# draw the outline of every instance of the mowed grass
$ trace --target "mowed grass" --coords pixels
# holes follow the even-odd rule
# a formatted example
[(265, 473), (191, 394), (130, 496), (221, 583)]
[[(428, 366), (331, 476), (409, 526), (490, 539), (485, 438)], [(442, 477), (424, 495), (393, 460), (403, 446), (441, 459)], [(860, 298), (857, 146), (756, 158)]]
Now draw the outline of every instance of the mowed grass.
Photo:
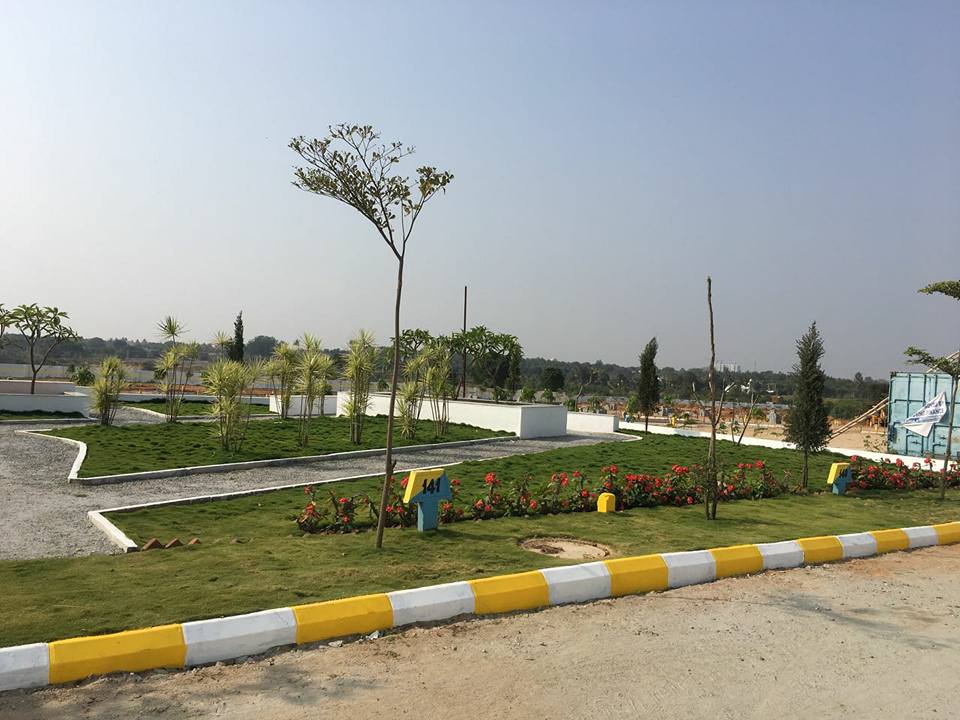
[[(208, 415), (212, 413), (213, 403), (200, 401), (185, 401), (180, 403), (179, 416), (202, 415)], [(163, 414), (166, 414), (166, 403), (161, 400), (149, 400), (147, 401), (131, 401), (122, 403), (124, 406), (149, 410)], [(270, 410), (268, 405), (256, 404), (249, 404), (251, 414), (270, 414)]]
[[(0, 646), (177, 622), (558, 565), (563, 561), (521, 550), (519, 541), (536, 536), (565, 536), (605, 543), (619, 556), (694, 549), (960, 520), (960, 491), (951, 490), (943, 503), (934, 492), (880, 493), (842, 497), (826, 494), (723, 503), (717, 521), (704, 520), (702, 506), (645, 508), (614, 514), (587, 513), (455, 523), (425, 535), (413, 529), (387, 529), (383, 550), (374, 549), (374, 533), (300, 536), (292, 517), (304, 503), (301, 489), (233, 500), (112, 515), (111, 519), (136, 537), (202, 537), (199, 546), (124, 555), (0, 562), (0, 587), (4, 587), (4, 621), (0, 626)], [(675, 462), (691, 462), (705, 453), (705, 440), (651, 435), (636, 443), (610, 443), (459, 466), (450, 473), (463, 480), (465, 489), (477, 489), (486, 470), (507, 473), (581, 469), (594, 476), (600, 466), (614, 462), (624, 470), (659, 472)], [(762, 458), (777, 472), (800, 465), (796, 453), (722, 445), (724, 462)], [(822, 488), (829, 456), (814, 458), (814, 483)], [(376, 478), (336, 485), (344, 491), (377, 485)]]
[[(311, 420), (310, 442), (306, 448), (298, 445), (297, 420), (251, 420), (242, 449), (233, 454), (222, 449), (213, 423), (172, 423), (102, 427), (90, 426), (53, 430), (49, 434), (84, 441), (87, 445), (87, 455), (78, 475), (83, 477), (263, 459), (295, 457), (384, 447), (386, 440), (386, 417), (367, 417), (361, 445), (350, 443), (350, 422), (348, 418), (325, 416)], [(444, 440), (435, 439), (431, 423), (420, 423), (417, 437), (407, 440), (395, 434), (395, 446), (436, 443), (487, 438), (511, 434), (465, 425), (451, 424)]]
[(79, 412), (65, 412), (55, 411), (51, 412), (43, 411), (5, 411), (0, 411), (0, 422), (6, 421), (11, 422), (36, 419), (46, 419), (53, 420), (65, 418), (80, 418), (85, 417)]
[[(664, 474), (675, 464), (688, 465), (704, 462), (707, 444), (703, 439), (677, 436), (648, 435), (639, 441), (586, 445), (484, 461), (468, 462), (449, 467), (448, 475), (461, 481), (459, 504), (468, 504), (485, 493), (484, 477), (489, 472), (495, 472), (505, 485), (531, 475), (535, 481), (545, 481), (555, 472), (581, 470), (590, 482), (597, 480), (601, 467), (616, 463), (620, 475), (631, 473)], [(292, 519), (302, 511), (305, 501), (303, 488), (298, 487), (262, 494), (206, 503), (170, 506), (110, 515), (110, 519), (140, 545), (152, 536), (162, 539), (200, 537), (203, 542), (228, 541), (236, 537), (291, 537), (301, 534)], [(790, 472), (793, 484), (800, 482), (801, 456), (793, 450), (778, 450), (718, 443), (718, 457), (725, 467), (761, 459), (780, 477), (785, 472)], [(324, 498), (328, 492), (340, 496), (365, 494), (377, 500), (381, 486), (381, 477), (316, 485)], [(817, 487), (822, 487), (831, 463), (841, 460), (842, 456), (826, 453), (811, 458), (811, 474)]]

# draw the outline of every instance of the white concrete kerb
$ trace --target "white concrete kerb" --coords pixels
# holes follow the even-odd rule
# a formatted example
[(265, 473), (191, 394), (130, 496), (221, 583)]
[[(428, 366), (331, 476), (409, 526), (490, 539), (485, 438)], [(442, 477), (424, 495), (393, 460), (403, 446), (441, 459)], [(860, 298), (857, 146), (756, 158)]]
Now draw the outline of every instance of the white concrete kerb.
[(34, 643), (26, 645), (4, 648), (0, 648), (0, 691), (43, 686), (49, 683), (49, 651), (46, 643)]
[(608, 567), (603, 561), (551, 568), (540, 570), (548, 585), (550, 603), (554, 605), (583, 602), (609, 597), (611, 593), (611, 581)]
[(475, 610), (475, 595), (469, 583), (464, 581), (449, 583), (386, 593), (393, 611), (393, 626), (396, 627), (421, 622), (430, 622), (443, 620), (462, 615), (473, 614)]
[(297, 625), (293, 610), (287, 607), (234, 616), (192, 622), (182, 623), (186, 653), (185, 666), (190, 667), (240, 657), (259, 654), (275, 647), (296, 644)]

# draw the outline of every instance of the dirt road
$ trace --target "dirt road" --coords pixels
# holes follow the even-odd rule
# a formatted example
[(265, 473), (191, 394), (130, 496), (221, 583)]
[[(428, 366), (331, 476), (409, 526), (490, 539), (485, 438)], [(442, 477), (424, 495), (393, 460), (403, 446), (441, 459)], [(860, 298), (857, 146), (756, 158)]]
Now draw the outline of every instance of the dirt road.
[(239, 664), (183, 672), (104, 678), (78, 686), (0, 696), (0, 719), (21, 720), (44, 718), (131, 718), (271, 720), (310, 718), (591, 718), (838, 718), (947, 718), (960, 716), (960, 545), (819, 567), (777, 572), (666, 592), (429, 628), (417, 628), (373, 640), (287, 652)]

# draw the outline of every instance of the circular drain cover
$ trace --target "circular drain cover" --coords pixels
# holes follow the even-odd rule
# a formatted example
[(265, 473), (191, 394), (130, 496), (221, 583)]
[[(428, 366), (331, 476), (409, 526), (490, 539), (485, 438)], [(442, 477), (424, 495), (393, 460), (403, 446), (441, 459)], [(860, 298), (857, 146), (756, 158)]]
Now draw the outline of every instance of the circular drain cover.
[(565, 559), (583, 560), (604, 558), (611, 554), (610, 549), (600, 544), (569, 538), (531, 538), (520, 543), (523, 549), (542, 554)]

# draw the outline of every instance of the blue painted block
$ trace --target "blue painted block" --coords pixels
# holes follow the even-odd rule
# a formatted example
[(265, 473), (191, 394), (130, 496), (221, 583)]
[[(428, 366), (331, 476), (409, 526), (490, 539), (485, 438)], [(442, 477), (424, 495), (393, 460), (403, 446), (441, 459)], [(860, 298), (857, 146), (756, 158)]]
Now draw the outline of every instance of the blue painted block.
[(410, 502), (415, 503), (418, 509), (418, 530), (422, 532), (428, 530), (436, 530), (438, 526), (439, 505), (441, 501), (453, 499), (450, 483), (445, 473), (437, 478), (426, 482), (422, 490), (411, 498)]
[(850, 468), (848, 467), (835, 479), (832, 485), (832, 494), (843, 495), (849, 484), (852, 480), (852, 474)]

